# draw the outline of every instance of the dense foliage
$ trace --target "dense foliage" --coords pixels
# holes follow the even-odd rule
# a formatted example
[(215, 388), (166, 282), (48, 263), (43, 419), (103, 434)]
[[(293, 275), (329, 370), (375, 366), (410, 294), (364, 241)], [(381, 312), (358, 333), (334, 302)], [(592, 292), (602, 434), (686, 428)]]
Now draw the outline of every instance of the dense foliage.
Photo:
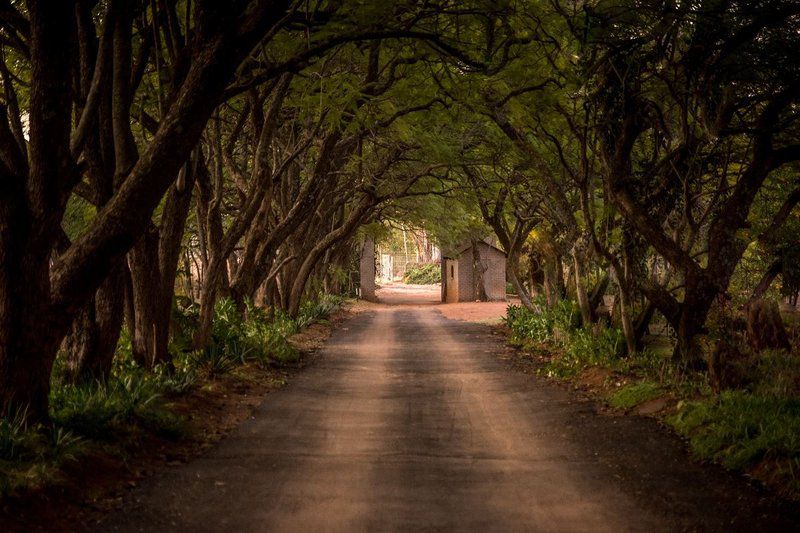
[(439, 283), (441, 282), (441, 265), (433, 263), (427, 263), (429, 264), (412, 265), (407, 268), (404, 278), (404, 282), (408, 284), (414, 284), (427, 285)]

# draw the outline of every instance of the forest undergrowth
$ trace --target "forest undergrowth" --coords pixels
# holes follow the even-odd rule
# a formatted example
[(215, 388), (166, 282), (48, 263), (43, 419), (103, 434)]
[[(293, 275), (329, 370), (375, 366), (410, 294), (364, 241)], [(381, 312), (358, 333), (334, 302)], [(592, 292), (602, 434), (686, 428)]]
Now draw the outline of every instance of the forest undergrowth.
[(800, 357), (795, 353), (782, 350), (766, 350), (760, 353), (748, 353), (738, 363), (736, 384), (720, 387), (713, 383), (706, 370), (686, 368), (675, 361), (669, 349), (660, 349), (658, 343), (626, 356), (623, 333), (617, 328), (602, 322), (583, 328), (577, 305), (569, 300), (563, 300), (549, 310), (539, 301), (541, 312), (533, 312), (521, 306), (509, 306), (506, 323), (510, 331), (510, 343), (519, 348), (524, 357), (534, 361), (537, 374), (558, 381), (577, 385), (603, 400), (611, 409), (654, 416), (686, 440), (692, 455), (699, 460), (716, 462), (729, 469), (745, 473), (774, 488), (784, 497), (800, 499)]
[(66, 377), (64, 355), (60, 354), (52, 378), (50, 398), (50, 424), (28, 424), (25, 411), (0, 419), (0, 497), (17, 496), (65, 481), (64, 467), (98, 451), (123, 454), (148, 436), (175, 442), (190, 437), (193, 430), (185, 415), (176, 409), (176, 401), (224, 376), (237, 376), (246, 379), (246, 366), (253, 365), (263, 369), (283, 368), (297, 364), (302, 354), (290, 342), (289, 338), (313, 323), (325, 321), (342, 306), (344, 299), (324, 294), (319, 299), (306, 302), (295, 319), (279, 311), (270, 316), (267, 311), (249, 304), (241, 312), (230, 299), (222, 299), (216, 305), (211, 342), (202, 350), (192, 350), (192, 337), (199, 320), (197, 305), (175, 306), (173, 316), (172, 365), (161, 364), (147, 370), (133, 358), (130, 338), (125, 329), (117, 349), (110, 378), (102, 382), (70, 383)]

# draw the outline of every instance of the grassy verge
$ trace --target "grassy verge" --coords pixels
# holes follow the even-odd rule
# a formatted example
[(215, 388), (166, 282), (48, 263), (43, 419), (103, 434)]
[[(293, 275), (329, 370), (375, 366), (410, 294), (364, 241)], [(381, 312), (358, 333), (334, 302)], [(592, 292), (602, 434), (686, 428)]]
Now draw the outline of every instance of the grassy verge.
[(648, 401), (656, 399), (664, 395), (664, 389), (660, 384), (648, 381), (640, 381), (631, 383), (623, 386), (610, 394), (607, 398), (609, 405), (617, 409), (631, 409)]
[[(192, 307), (176, 310), (177, 331), (171, 346), (173, 365), (146, 370), (132, 360), (129, 336), (123, 334), (115, 359), (111, 376), (105, 382), (69, 383), (63, 379), (63, 361), (59, 361), (54, 369), (50, 399), (50, 425), (27, 425), (24, 411), (0, 420), (0, 497), (17, 496), (66, 482), (66, 471), (86, 457), (102, 454), (124, 457), (136, 451), (142, 443), (154, 439), (160, 442), (177, 442), (189, 438), (195, 429), (186, 416), (185, 407), (189, 396), (214, 389), (215, 382), (230, 376), (234, 381), (253, 379), (253, 368), (273, 371), (298, 362), (301, 354), (289, 342), (290, 337), (315, 322), (324, 321), (341, 307), (343, 299), (325, 296), (316, 301), (306, 303), (296, 319), (280, 314), (270, 317), (260, 309), (250, 307), (242, 314), (231, 301), (223, 300), (217, 306), (212, 332), (212, 342), (204, 350), (191, 350), (190, 343), (197, 321), (197, 310)], [(271, 376), (262, 376), (271, 386), (278, 381)]]
[(509, 306), (506, 323), (510, 331), (510, 342), (520, 348), (525, 357), (535, 360), (537, 373), (552, 379), (580, 384), (612, 408), (625, 411), (636, 411), (655, 416), (687, 440), (691, 452), (697, 459), (717, 462), (730, 469), (749, 473), (777, 489), (784, 496), (800, 500), (800, 357), (784, 352), (768, 352), (750, 358), (742, 387), (716, 394), (711, 389), (705, 372), (679, 370), (671, 360), (669, 349), (653, 349), (623, 357), (623, 339), (618, 329), (599, 325), (583, 328), (578, 325), (578, 310), (572, 302), (564, 301), (554, 308), (537, 314), (516, 306)]

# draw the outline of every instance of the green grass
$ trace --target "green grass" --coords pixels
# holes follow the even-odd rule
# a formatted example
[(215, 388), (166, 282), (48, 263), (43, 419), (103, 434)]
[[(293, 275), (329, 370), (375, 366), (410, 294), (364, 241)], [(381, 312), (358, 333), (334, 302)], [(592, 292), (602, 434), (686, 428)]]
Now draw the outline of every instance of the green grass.
[(619, 409), (629, 409), (639, 405), (645, 402), (659, 397), (664, 394), (664, 390), (660, 384), (648, 381), (639, 382), (628, 384), (614, 391), (608, 398), (608, 403), (613, 407)]
[(692, 450), (697, 457), (717, 461), (731, 469), (745, 469), (754, 465), (763, 459), (777, 459), (796, 460), (800, 455), (800, 400), (793, 398), (773, 398), (757, 396), (747, 391), (724, 391), (718, 396), (695, 401), (682, 402), (676, 414), (667, 418), (667, 422), (680, 434), (688, 438)]
[(56, 426), (48, 428), (41, 425), (30, 426), (26, 423), (24, 411), (11, 416), (0, 419), (0, 496), (7, 496), (23, 490), (49, 483), (58, 478), (60, 466), (69, 461), (75, 460), (83, 452), (85, 441), (65, 428)]

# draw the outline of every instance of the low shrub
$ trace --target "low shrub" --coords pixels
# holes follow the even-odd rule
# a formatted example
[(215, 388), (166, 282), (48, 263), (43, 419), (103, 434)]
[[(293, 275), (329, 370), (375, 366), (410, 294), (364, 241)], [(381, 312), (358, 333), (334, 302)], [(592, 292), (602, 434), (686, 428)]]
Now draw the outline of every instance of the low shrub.
[(548, 377), (560, 379), (567, 379), (575, 376), (588, 367), (597, 366), (612, 368), (620, 364), (621, 348), (624, 344), (621, 333), (616, 329), (597, 325), (590, 328), (578, 328), (560, 337), (556, 345), (560, 347), (555, 355), (546, 362), (540, 371)]
[(143, 418), (153, 418), (151, 411), (162, 411), (166, 409), (163, 404), (160, 392), (151, 380), (138, 378), (133, 374), (121, 378), (113, 377), (104, 383), (97, 382), (74, 385), (66, 384), (53, 390), (50, 397), (51, 417), (56, 425), (80, 435), (100, 440), (114, 438), (118, 430), (125, 426), (134, 425)]
[[(210, 346), (205, 348), (200, 360), (205, 361), (219, 363), (219, 371), (216, 375), (224, 373), (224, 369), (229, 366), (231, 370), (237, 361), (244, 363), (253, 350), (257, 349), (253, 338), (248, 335), (248, 325), (244, 315), (237, 307), (234, 301), (228, 297), (217, 302), (212, 326)], [(251, 320), (258, 320), (254, 316)]]
[(751, 387), (754, 393), (760, 396), (775, 398), (783, 398), (800, 397), (800, 356), (781, 350), (765, 350), (756, 358), (755, 379)]
[(231, 299), (223, 299), (216, 305), (210, 345), (202, 350), (192, 350), (192, 338), (198, 324), (198, 308), (190, 302), (179, 302), (173, 310), (173, 337), (170, 348), (173, 361), (150, 370), (142, 368), (133, 358), (129, 332), (123, 328), (110, 377), (106, 381), (71, 384), (64, 380), (64, 356), (58, 357), (53, 373), (50, 400), (51, 426), (28, 426), (24, 411), (10, 417), (0, 418), (0, 497), (35, 488), (59, 476), (60, 465), (77, 457), (92, 440), (122, 451), (120, 443), (145, 431), (170, 440), (186, 436), (189, 427), (185, 419), (173, 411), (167, 400), (170, 396), (185, 394), (195, 387), (200, 377), (214, 378), (232, 372), (237, 366), (253, 360), (264, 365), (283, 364), (297, 361), (299, 354), (288, 341), (289, 337), (314, 321), (325, 320), (344, 303), (341, 297), (325, 295), (304, 304), (296, 321), (280, 311), (269, 317), (264, 310), (247, 303), (243, 313)]
[(428, 285), (433, 284), (441, 283), (441, 266), (436, 263), (425, 263), (408, 267), (403, 279), (406, 284)]
[(624, 353), (625, 344), (623, 335), (619, 329), (599, 325), (575, 329), (568, 333), (564, 345), (567, 356), (585, 365), (592, 366), (612, 366)]
[(15, 415), (2, 418), (0, 418), (0, 460), (5, 461), (19, 460), (29, 458), (30, 454), (38, 455), (38, 450), (41, 444), (41, 435), (27, 424), (25, 411), (19, 411)]
[(296, 328), (303, 329), (315, 321), (324, 320), (328, 319), (333, 313), (341, 307), (343, 300), (341, 297), (332, 295), (320, 295), (317, 299), (306, 301), (301, 307), (296, 320)]
[(275, 312), (271, 317), (262, 309), (247, 302), (244, 314), (239, 311), (234, 303), (228, 299), (221, 300), (217, 305), (212, 332), (212, 344), (202, 352), (195, 352), (189, 360), (189, 364), (209, 376), (213, 377), (229, 372), (239, 364), (249, 361), (255, 361), (263, 365), (283, 364), (296, 362), (299, 357), (298, 351), (289, 343), (288, 338), (314, 322), (328, 319), (330, 315), (340, 308), (344, 300), (340, 296), (328, 295), (321, 295), (316, 298), (305, 302), (295, 319), (282, 312)]
[(542, 343), (552, 340), (553, 326), (553, 315), (547, 312), (535, 313), (522, 306), (510, 305), (507, 309), (505, 320), (506, 325), (511, 329), (512, 335), (512, 342), (522, 344), (529, 340)]
[(532, 311), (523, 306), (512, 305), (508, 307), (505, 320), (506, 324), (512, 331), (512, 340), (519, 343), (523, 343), (528, 340), (540, 343), (566, 341), (564, 337), (568, 336), (580, 326), (580, 315), (576, 304), (568, 300), (561, 300), (551, 309), (546, 308), (542, 299), (535, 301), (535, 307), (542, 311)]
[(542, 300), (535, 304), (541, 311), (533, 311), (521, 306), (508, 306), (505, 322), (512, 332), (512, 342), (523, 345), (531, 342), (549, 345), (558, 353), (546, 363), (543, 372), (550, 377), (565, 378), (575, 375), (588, 366), (615, 364), (624, 351), (624, 338), (619, 330), (598, 325), (580, 328), (580, 315), (576, 304), (568, 300), (561, 300), (551, 309), (546, 309)]
[(189, 367), (208, 378), (213, 379), (229, 373), (239, 365), (245, 363), (244, 359), (239, 357), (240, 353), (238, 347), (242, 339), (229, 339), (229, 343), (224, 344), (212, 341), (209, 345), (193, 352), (187, 360)]

